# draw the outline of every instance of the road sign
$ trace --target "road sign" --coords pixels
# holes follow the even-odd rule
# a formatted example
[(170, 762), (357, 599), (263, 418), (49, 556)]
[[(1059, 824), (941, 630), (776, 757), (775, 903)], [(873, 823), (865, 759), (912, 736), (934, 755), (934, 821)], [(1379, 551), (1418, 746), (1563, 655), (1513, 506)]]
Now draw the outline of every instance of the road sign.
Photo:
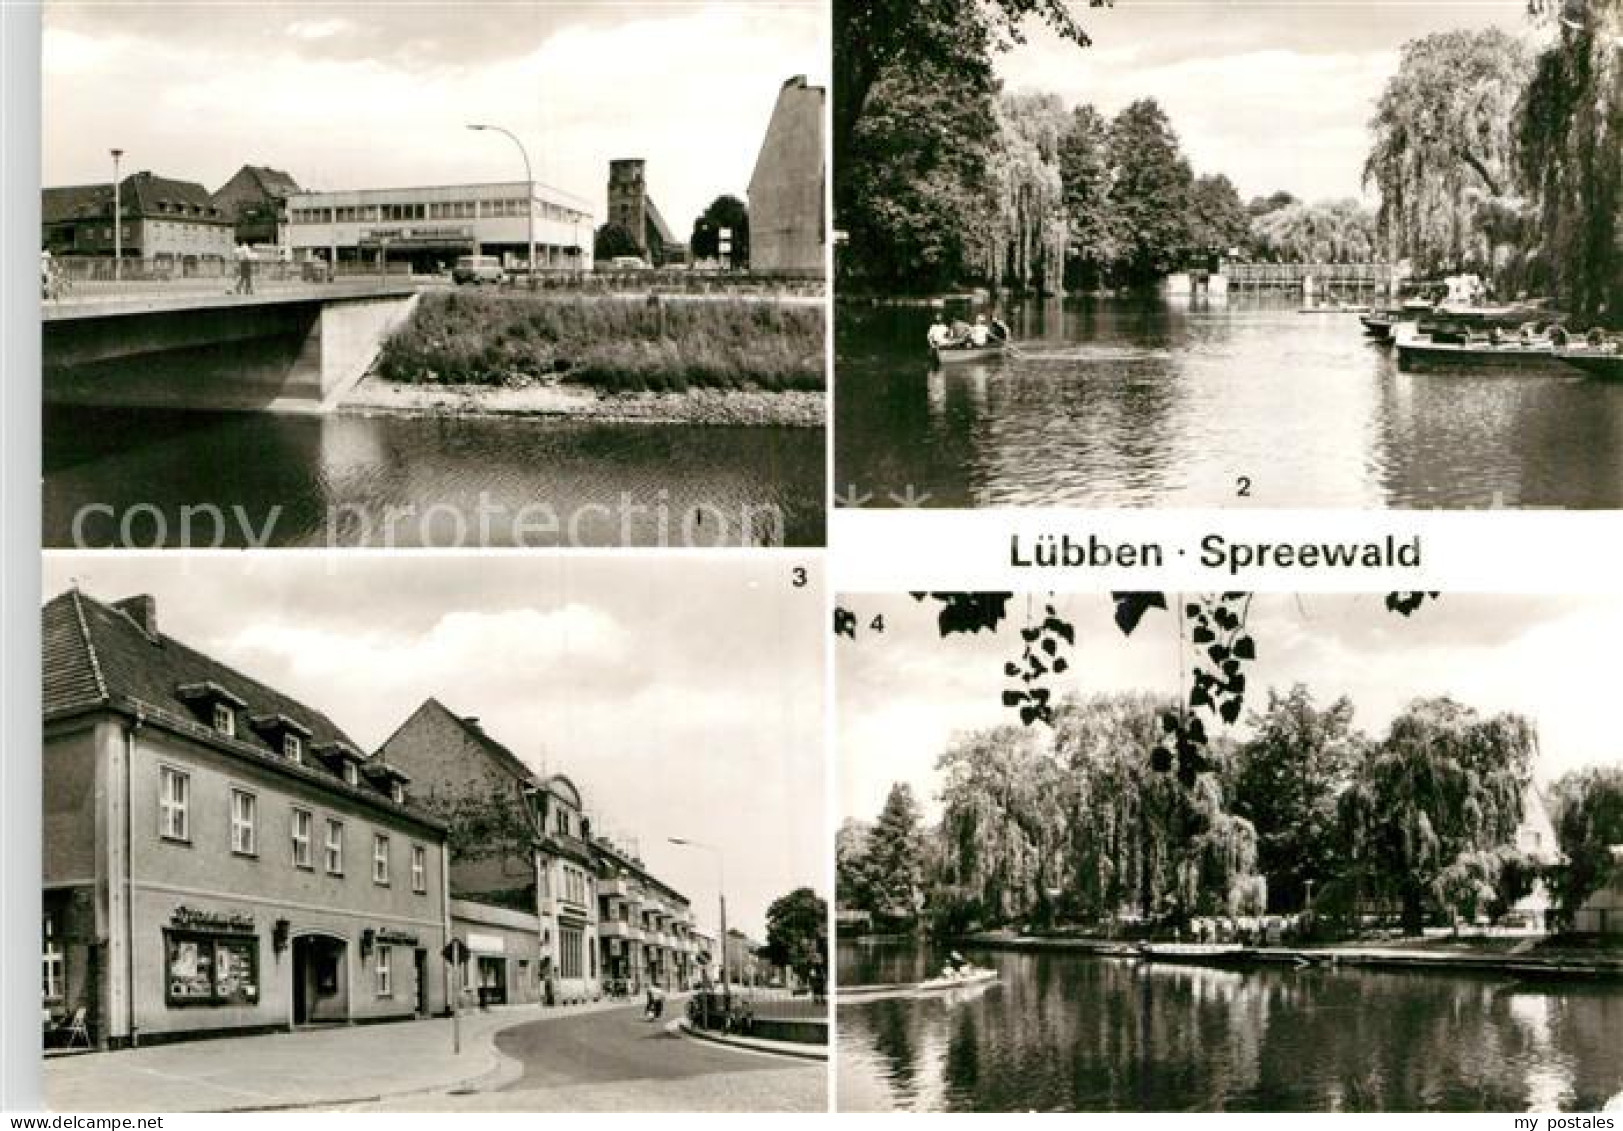
[(468, 955), (468, 948), (461, 938), (453, 937), (443, 949), (442, 954), (446, 961), (459, 965), (465, 963)]

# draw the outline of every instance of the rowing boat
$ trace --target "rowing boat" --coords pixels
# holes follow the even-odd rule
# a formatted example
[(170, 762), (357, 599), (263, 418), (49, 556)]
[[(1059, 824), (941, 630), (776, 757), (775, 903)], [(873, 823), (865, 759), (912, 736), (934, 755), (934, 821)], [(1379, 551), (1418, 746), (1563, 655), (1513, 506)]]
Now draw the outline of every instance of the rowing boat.
[(955, 975), (944, 974), (919, 983), (917, 993), (944, 992), (988, 983), (997, 980), (998, 974), (996, 970), (986, 968), (970, 967)]
[(1555, 350), (1555, 357), (1560, 361), (1598, 377), (1623, 381), (1623, 352), (1597, 348), (1585, 345), (1574, 345)]
[(934, 359), (938, 365), (949, 365), (977, 361), (994, 361), (999, 359), (1008, 351), (1006, 343), (994, 342), (984, 346), (954, 346), (933, 348)]

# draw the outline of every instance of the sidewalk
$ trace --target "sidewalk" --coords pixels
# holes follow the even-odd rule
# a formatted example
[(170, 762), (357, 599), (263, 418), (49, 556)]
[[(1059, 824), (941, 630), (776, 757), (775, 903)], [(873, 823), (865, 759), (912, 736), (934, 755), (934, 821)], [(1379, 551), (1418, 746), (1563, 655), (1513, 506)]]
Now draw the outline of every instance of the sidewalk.
[(121, 1051), (49, 1058), (44, 1064), (44, 1091), (49, 1109), (59, 1112), (192, 1112), (336, 1105), (470, 1085), (482, 1078), (499, 1076), (506, 1060), (494, 1049), (494, 1034), (513, 1025), (624, 1007), (623, 1001), (565, 1007), (505, 1006), (461, 1016), (462, 1053), (452, 1055), (452, 1020), (445, 1018), (183, 1042)]

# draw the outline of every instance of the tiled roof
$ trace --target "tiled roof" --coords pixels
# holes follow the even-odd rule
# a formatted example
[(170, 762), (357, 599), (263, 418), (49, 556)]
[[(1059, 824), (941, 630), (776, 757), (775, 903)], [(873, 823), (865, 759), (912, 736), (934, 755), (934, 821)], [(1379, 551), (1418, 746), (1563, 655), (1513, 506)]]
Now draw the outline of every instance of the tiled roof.
[[(126, 215), (184, 215), (196, 220), (226, 220), (201, 184), (159, 176), (143, 170), (128, 176), (120, 184), (120, 207)], [(110, 214), (113, 194), (113, 184), (109, 183), (43, 188), (41, 198), (42, 222), (47, 224)]]
[[(282, 754), (281, 733), (288, 723), (307, 738), (309, 749), (336, 743), (360, 750), (356, 743), (328, 716), (160, 632), (152, 637), (131, 615), (73, 589), (51, 600), (43, 609), (43, 702), (46, 719), (103, 706), (134, 711), (239, 755), (258, 757), (289, 772), (425, 821), (422, 815), (391, 802), (384, 791), (347, 786), (339, 771), (310, 758), (296, 766)], [(211, 711), (217, 701), (232, 707), (236, 718), (234, 738), (212, 730)]]

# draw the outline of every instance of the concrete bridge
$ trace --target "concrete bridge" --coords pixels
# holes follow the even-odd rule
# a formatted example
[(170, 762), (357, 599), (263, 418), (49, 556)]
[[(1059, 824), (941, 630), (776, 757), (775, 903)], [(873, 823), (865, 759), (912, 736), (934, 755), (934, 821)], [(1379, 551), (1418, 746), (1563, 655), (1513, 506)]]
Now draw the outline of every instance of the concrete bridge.
[(293, 284), (250, 295), (139, 290), (44, 302), (42, 309), (44, 396), (47, 401), (97, 405), (325, 412), (370, 368), (386, 335), (408, 317), (418, 299), (418, 287), (405, 280), (367, 280), (326, 284)]

